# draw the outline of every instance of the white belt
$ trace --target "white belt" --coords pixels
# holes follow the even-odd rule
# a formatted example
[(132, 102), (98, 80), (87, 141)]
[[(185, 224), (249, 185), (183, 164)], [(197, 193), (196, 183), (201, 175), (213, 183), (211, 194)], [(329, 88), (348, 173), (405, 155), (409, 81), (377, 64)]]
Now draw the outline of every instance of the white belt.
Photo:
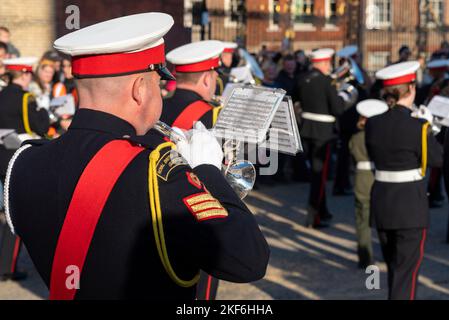
[(375, 179), (380, 182), (399, 183), (418, 181), (422, 180), (424, 178), (421, 174), (421, 169), (411, 169), (413, 170), (397, 171), (386, 171), (376, 170), (375, 175)]
[(357, 170), (362, 170), (366, 171), (370, 170), (374, 170), (374, 163), (369, 161), (359, 161), (361, 162), (357, 162), (357, 167), (356, 165)]
[(21, 134), (18, 134), (18, 137), (21, 142), (25, 142), (23, 141), (29, 140), (40, 139), (40, 137), (39, 136), (35, 134), (30, 134), (25, 133)]
[(325, 114), (319, 114), (315, 113), (303, 112), (302, 114), (302, 118), (305, 119), (320, 122), (328, 123), (332, 123), (336, 121), (336, 119), (334, 116)]

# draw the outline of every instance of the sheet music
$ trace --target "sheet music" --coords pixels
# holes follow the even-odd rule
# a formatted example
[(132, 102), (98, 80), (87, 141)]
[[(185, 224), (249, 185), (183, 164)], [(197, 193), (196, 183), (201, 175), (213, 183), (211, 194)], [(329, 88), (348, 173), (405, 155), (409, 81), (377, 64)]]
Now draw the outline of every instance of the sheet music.
[(268, 139), (259, 146), (291, 155), (294, 155), (303, 150), (299, 133), (299, 131), (296, 119), (291, 98), (286, 96), (280, 105), (275, 115), (268, 132)]
[(279, 106), (282, 100), (285, 95), (285, 91), (280, 89), (270, 89), (261, 87), (243, 86), (235, 87), (229, 97), (226, 101), (213, 130), (215, 135), (220, 138), (233, 139), (240, 141), (256, 143), (260, 143), (264, 141), (270, 125)]

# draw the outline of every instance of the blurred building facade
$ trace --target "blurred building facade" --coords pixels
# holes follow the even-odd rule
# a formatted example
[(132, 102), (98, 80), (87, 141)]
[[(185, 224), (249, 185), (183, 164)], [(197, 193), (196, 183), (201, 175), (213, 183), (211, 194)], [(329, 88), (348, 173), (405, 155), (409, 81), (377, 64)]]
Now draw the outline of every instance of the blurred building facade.
[[(345, 10), (346, 0), (253, 0), (249, 1), (241, 0), (185, 0), (186, 8), (192, 8), (199, 3), (205, 3), (209, 14), (209, 25), (206, 32), (212, 38), (231, 41), (240, 39), (250, 51), (255, 52), (263, 45), (273, 50), (280, 50), (288, 48), (293, 50), (300, 49), (309, 50), (318, 47), (326, 46), (337, 49), (342, 47), (345, 29), (344, 27), (345, 19), (343, 15)], [(192, 34), (194, 40), (200, 39), (198, 31), (193, 25)]]
[(364, 65), (368, 70), (373, 71), (398, 58), (398, 50), (401, 45), (406, 44), (412, 49), (414, 58), (421, 54), (428, 54), (439, 48), (442, 41), (446, 41), (449, 28), (449, 0), (239, 0), (100, 0), (1, 0), (0, 11), (0, 24), (8, 27), (11, 31), (13, 43), (20, 49), (23, 55), (39, 55), (51, 48), (51, 43), (55, 38), (71, 31), (67, 29), (65, 23), (68, 16), (65, 9), (71, 5), (76, 5), (80, 10), (80, 26), (83, 27), (104, 20), (130, 14), (148, 11), (158, 11), (170, 13), (175, 18), (175, 25), (166, 37), (167, 49), (192, 41), (209, 38), (232, 41), (238, 40), (252, 52), (256, 52), (264, 45), (273, 50), (310, 50), (320, 47), (330, 47), (337, 50), (347, 44), (358, 44), (363, 53)]
[(0, 0), (0, 26), (5, 26), (11, 31), (12, 41), (21, 52), (22, 56), (29, 55), (40, 56), (46, 51), (51, 49), (54, 39), (72, 31), (66, 28), (66, 21), (70, 13), (65, 12), (68, 7), (74, 5), (78, 7), (80, 12), (80, 27), (84, 27), (101, 21), (131, 14), (152, 11), (166, 12), (174, 16), (175, 24), (166, 37), (167, 50), (191, 41), (191, 35), (190, 28), (184, 28), (184, 11), (183, 0), (153, 0), (149, 1), (137, 0), (37, 0)]
[[(309, 50), (320, 47), (329, 47), (337, 50), (347, 44), (357, 44), (363, 53), (363, 61), (368, 70), (373, 71), (398, 58), (398, 50), (403, 45), (408, 45), (416, 58), (420, 53), (428, 55), (440, 47), (441, 42), (447, 40), (446, 34), (449, 30), (449, 0), (250, 0), (183, 0), (187, 15), (192, 12), (192, 8), (199, 4), (206, 8), (208, 15), (205, 38), (234, 41), (238, 39), (252, 52), (256, 52), (264, 45), (273, 50), (295, 50), (300, 49)], [(199, 31), (200, 27), (192, 25), (192, 39), (198, 41), (201, 37)]]
[(11, 31), (11, 40), (14, 44), (21, 52), (22, 56), (39, 55), (49, 49), (50, 45), (54, 39), (55, 33), (54, 23), (55, 13), (54, 0), (1, 0), (0, 5), (0, 26), (5, 26)]
[(448, 40), (447, 35), (449, 28), (449, 0), (362, 0), (360, 4), (359, 15), (363, 32), (359, 36), (358, 43), (364, 53), (364, 64), (372, 71), (398, 59), (399, 48), (403, 45), (408, 45), (413, 53), (412, 57), (416, 58), (421, 55), (428, 57), (431, 53), (440, 48), (442, 42)]

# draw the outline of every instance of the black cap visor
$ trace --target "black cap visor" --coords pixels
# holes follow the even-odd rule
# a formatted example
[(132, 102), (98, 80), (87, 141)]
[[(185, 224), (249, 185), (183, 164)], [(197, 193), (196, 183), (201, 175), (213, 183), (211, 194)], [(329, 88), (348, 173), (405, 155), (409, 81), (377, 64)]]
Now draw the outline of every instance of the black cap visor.
[(165, 64), (157, 64), (159, 65), (154, 65), (154, 71), (156, 71), (160, 76), (162, 81), (163, 80), (176, 80), (176, 79), (173, 74), (169, 71)]

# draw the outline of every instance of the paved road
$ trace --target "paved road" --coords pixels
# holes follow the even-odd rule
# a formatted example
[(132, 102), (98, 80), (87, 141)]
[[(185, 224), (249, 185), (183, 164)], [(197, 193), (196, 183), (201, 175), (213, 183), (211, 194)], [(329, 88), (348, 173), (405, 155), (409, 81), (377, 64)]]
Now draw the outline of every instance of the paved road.
[[(289, 184), (274, 186), (264, 186), (261, 190), (255, 191), (246, 199), (247, 204), (252, 208), (271, 247), (271, 257), (267, 275), (263, 280), (250, 284), (235, 284), (222, 282), (218, 295), (219, 299), (354, 299), (385, 299), (387, 295), (386, 275), (377, 238), (374, 235), (375, 256), (381, 271), (381, 290), (368, 290), (365, 286), (366, 275), (364, 270), (357, 269), (357, 265), (353, 205), (353, 197), (331, 197), (328, 202), (335, 216), (333, 227), (319, 231), (307, 229), (302, 226), (305, 220), (305, 211), (308, 186), (303, 184)], [(419, 281), (418, 299), (449, 299), (449, 245), (445, 243), (448, 209), (447, 203), (444, 208), (433, 210), (425, 256)], [(46, 298), (48, 293), (35, 271), (25, 252), (20, 259), (21, 265), (31, 271), (29, 279), (22, 283), (7, 282), (0, 284), (0, 299), (39, 299)]]

